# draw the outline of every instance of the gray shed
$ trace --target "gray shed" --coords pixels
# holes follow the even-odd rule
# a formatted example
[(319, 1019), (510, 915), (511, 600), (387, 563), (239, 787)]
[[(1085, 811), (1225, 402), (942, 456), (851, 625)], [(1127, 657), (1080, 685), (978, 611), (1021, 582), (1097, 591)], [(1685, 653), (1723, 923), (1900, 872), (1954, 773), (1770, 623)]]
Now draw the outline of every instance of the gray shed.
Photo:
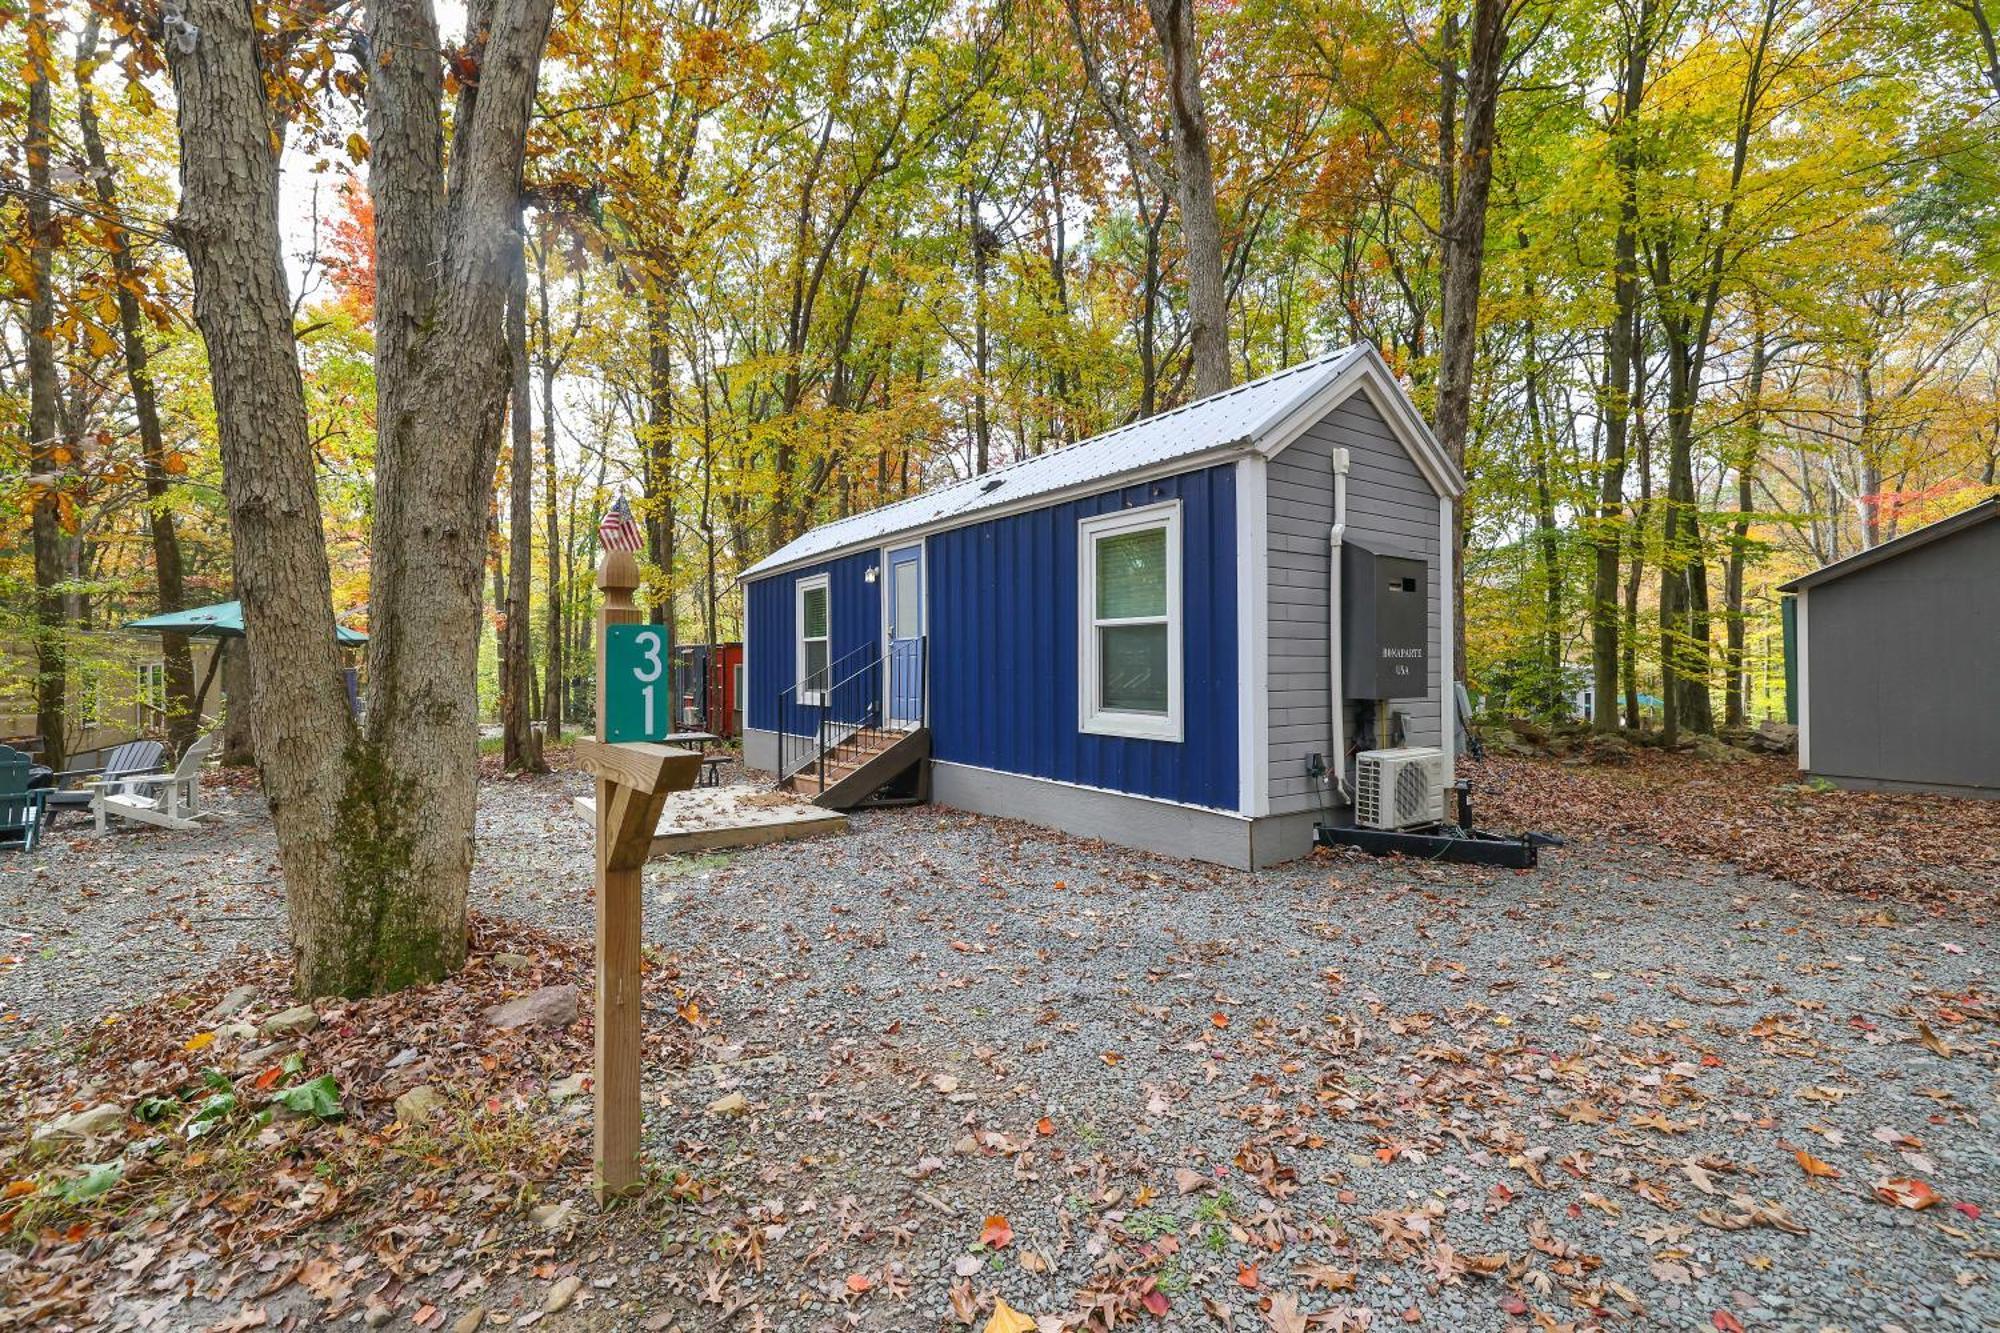
[(1781, 586), (1796, 597), (1799, 766), (1805, 773), (1850, 787), (2000, 798), (2000, 548), (2000, 497), (1993, 498)]

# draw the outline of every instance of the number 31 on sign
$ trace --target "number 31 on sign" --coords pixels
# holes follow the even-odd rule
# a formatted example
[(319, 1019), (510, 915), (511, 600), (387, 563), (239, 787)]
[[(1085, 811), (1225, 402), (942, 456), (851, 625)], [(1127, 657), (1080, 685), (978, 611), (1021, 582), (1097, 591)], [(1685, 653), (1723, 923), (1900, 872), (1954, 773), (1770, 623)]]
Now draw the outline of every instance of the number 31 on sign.
[(609, 742), (661, 741), (670, 731), (670, 687), (666, 668), (670, 649), (665, 628), (655, 625), (614, 624), (606, 627), (604, 682), (605, 740)]

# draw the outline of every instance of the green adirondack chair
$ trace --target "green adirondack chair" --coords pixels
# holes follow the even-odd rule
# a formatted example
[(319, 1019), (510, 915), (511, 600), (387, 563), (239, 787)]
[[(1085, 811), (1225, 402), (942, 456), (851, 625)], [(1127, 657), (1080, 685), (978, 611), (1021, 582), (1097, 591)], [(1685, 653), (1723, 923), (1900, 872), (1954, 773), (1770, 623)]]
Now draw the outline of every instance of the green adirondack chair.
[(31, 766), (29, 755), (7, 746), (0, 746), (0, 848), (32, 851), (38, 845), (45, 801), (48, 793), (46, 788), (30, 789), (28, 784)]

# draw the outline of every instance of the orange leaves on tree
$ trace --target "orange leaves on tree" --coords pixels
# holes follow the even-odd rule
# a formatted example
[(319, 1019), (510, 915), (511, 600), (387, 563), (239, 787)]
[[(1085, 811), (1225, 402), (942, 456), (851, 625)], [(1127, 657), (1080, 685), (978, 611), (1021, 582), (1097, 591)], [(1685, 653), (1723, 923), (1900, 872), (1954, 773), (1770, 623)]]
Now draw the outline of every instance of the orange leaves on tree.
[[(329, 227), (329, 236), (321, 262), (341, 302), (360, 319), (372, 318), (376, 296), (376, 261), (373, 201), (365, 186), (351, 176), (340, 187), (342, 211)], [(349, 151), (353, 154), (358, 136), (350, 136)]]

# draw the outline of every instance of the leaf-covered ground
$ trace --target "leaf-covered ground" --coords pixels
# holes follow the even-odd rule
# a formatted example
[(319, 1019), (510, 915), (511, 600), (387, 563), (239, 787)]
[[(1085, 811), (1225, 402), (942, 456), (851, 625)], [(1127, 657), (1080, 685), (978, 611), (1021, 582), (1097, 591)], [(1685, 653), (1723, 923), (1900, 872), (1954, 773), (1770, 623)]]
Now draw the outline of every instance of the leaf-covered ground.
[[(850, 836), (649, 869), (648, 1194), (606, 1214), (587, 1203), (587, 1118), (576, 1075), (588, 1068), (588, 837), (566, 807), (574, 776), (490, 784), (484, 795), (474, 965), (446, 986), (362, 1005), (320, 1005), (317, 1028), (297, 1039), (224, 1038), (203, 1014), (241, 979), (255, 1020), (284, 1007), (274, 894), (243, 885), (269, 857), (268, 833), (248, 802), (228, 826), (201, 834), (78, 840), (0, 867), (0, 903), (17, 938), (0, 1005), (13, 1013), (8, 1137), (18, 1147), (57, 1110), (110, 1101), (132, 1114), (103, 1138), (7, 1162), (6, 1325), (159, 1327), (930, 1328), (1987, 1328), (2000, 1319), (2000, 1173), (1989, 879), (1977, 859), (1906, 844), (1925, 827), (1872, 797), (1788, 795), (1775, 768), (1588, 770), (1515, 764), (1483, 770), (1484, 820), (1580, 834), (1531, 874), (1329, 857), (1254, 876), (1132, 854), (1030, 828), (924, 808), (859, 816)], [(583, 1014), (562, 1028), (498, 1034), (478, 1017), (489, 1003), (567, 980), (585, 986)], [(1875, 829), (1846, 880), (1823, 851), (1779, 865), (1783, 829), (1805, 820)], [(422, 1126), (396, 1124), (395, 1098), (422, 1084), (441, 1098)], [(90, 947), (94, 912), (113, 917), (123, 949)], [(150, 866), (180, 886), (151, 899), (128, 881)], [(342, 1105), (331, 1119), (304, 1089), (327, 1077)], [(1722, 855), (1796, 877), (1749, 874)]]
[(1542, 829), (1579, 837), (1629, 840), (1719, 859), (1805, 885), (1858, 896), (1964, 909), (1985, 920), (2000, 912), (2000, 802), (1907, 793), (1862, 793), (1803, 783), (1792, 758), (1740, 753), (1733, 763), (1709, 763), (1638, 748), (1623, 765), (1586, 767), (1499, 757), (1464, 768), (1479, 786), (1478, 819), (1501, 827)]

